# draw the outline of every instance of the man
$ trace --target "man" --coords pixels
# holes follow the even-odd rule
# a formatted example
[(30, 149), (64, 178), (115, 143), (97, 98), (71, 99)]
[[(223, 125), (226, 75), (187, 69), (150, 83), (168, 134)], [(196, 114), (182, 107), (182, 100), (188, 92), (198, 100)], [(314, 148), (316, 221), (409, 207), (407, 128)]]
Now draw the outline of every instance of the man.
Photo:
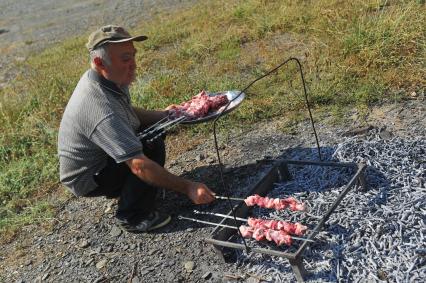
[(193, 182), (174, 175), (164, 169), (165, 153), (164, 141), (160, 139), (150, 145), (142, 145), (135, 133), (167, 116), (167, 111), (152, 111), (136, 108), (131, 105), (128, 87), (134, 81), (136, 72), (135, 50), (133, 42), (146, 41), (147, 37), (142, 35), (133, 37), (122, 27), (109, 25), (103, 27), (91, 34), (86, 45), (90, 52), (91, 68), (80, 79), (66, 107), (60, 126), (58, 140), (58, 152), (60, 164), (60, 180), (74, 195), (91, 197), (98, 196), (119, 197), (116, 217), (125, 229), (136, 232), (150, 231), (166, 225), (170, 220), (170, 216), (159, 212), (154, 205), (157, 188), (163, 188), (186, 194), (196, 205), (214, 201), (214, 193), (201, 183)]

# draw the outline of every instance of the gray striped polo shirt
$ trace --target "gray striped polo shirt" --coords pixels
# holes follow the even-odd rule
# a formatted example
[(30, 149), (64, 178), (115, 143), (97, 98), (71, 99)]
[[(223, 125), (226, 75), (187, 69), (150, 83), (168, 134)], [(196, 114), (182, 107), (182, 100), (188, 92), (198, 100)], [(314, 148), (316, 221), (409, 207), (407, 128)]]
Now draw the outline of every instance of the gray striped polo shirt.
[(59, 130), (58, 141), (58, 151), (60, 166), (60, 180), (75, 196), (83, 196), (97, 187), (93, 176), (106, 166), (108, 156), (120, 163), (142, 154), (142, 144), (135, 134), (140, 126), (140, 122), (131, 106), (130, 97), (128, 89), (120, 89), (112, 82), (106, 79), (94, 70), (90, 69), (81, 77), (65, 109)]

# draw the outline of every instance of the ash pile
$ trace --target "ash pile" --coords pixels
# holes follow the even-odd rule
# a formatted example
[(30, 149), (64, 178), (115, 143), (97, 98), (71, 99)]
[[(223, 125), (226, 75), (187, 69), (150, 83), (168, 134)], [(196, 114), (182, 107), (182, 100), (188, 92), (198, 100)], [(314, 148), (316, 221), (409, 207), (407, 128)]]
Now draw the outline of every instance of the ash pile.
[[(348, 138), (333, 148), (328, 146), (329, 152), (323, 152), (328, 160), (343, 162), (364, 162), (368, 165), (365, 175), (369, 190), (363, 192), (354, 187), (330, 217), (323, 229), (303, 255), (303, 262), (309, 274), (306, 282), (334, 282), (339, 281), (360, 282), (423, 282), (426, 278), (426, 239), (424, 235), (426, 231), (426, 191), (425, 187), (426, 175), (426, 139), (422, 137), (412, 137), (408, 139), (397, 137), (384, 141), (377, 132), (364, 138), (354, 137)], [(253, 214), (267, 218), (279, 217), (294, 222), (300, 222), (312, 229), (332, 204), (353, 173), (348, 169), (313, 166), (289, 166), (293, 179), (277, 185), (268, 195), (274, 197), (294, 196), (308, 205), (308, 212), (273, 211), (260, 208), (253, 209)], [(240, 253), (236, 265), (272, 282), (295, 282), (296, 280), (287, 259), (252, 253)], [(310, 153), (301, 154), (296, 152), (287, 158), (297, 160), (317, 160), (317, 152), (314, 148)], [(259, 244), (253, 240), (248, 240), (251, 247)]]

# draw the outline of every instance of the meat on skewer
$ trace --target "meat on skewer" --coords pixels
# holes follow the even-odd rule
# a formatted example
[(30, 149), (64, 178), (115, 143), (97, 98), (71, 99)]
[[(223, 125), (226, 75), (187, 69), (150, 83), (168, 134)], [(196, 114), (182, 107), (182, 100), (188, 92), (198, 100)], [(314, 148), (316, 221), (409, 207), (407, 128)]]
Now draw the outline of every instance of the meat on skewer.
[(303, 211), (305, 210), (305, 206), (303, 203), (299, 202), (294, 198), (293, 197), (289, 197), (284, 199), (264, 197), (258, 196), (260, 195), (255, 194), (246, 198), (244, 201), (245, 202), (247, 206), (254, 206), (256, 205), (260, 207), (268, 208), (272, 208), (278, 210), (282, 210), (288, 208), (293, 211)]
[(298, 236), (302, 236), (305, 232), (307, 230), (307, 226), (305, 226), (300, 223), (292, 223), (284, 221), (274, 220), (268, 220), (256, 218), (249, 217), (247, 221), (247, 223), (250, 227), (254, 228), (258, 228), (269, 229), (279, 231), (284, 231), (289, 234), (293, 234)]
[(169, 112), (169, 117), (173, 119), (183, 116), (190, 120), (205, 117), (210, 111), (216, 111), (222, 106), (230, 102), (225, 94), (210, 96), (203, 90), (198, 94), (194, 96), (190, 101), (184, 102), (179, 105), (171, 105), (166, 108)]
[[(260, 228), (276, 230), (281, 230), (293, 235), (302, 236), (306, 231), (308, 227), (303, 225), (299, 222), (293, 223), (281, 220), (263, 219), (259, 218), (249, 217), (248, 219), (244, 218), (236, 217), (235, 219), (239, 221), (247, 222), (248, 226), (255, 228)], [(204, 212), (195, 210), (193, 211), (195, 214), (199, 214), (212, 215), (217, 216), (225, 218), (234, 219), (232, 216), (218, 213), (208, 212)]]
[(290, 235), (284, 231), (278, 231), (270, 229), (258, 228), (249, 227), (244, 225), (243, 225), (239, 227), (241, 234), (244, 238), (253, 238), (258, 241), (266, 240), (275, 242), (276, 243), (278, 247), (279, 246), (283, 244), (290, 246), (292, 243), (292, 239)]

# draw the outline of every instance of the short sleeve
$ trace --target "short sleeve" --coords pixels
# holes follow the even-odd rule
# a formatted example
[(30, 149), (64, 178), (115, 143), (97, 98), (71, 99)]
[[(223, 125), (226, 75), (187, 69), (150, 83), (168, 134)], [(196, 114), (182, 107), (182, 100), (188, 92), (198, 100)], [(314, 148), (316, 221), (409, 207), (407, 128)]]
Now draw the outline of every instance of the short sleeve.
[(118, 116), (113, 114), (110, 114), (97, 125), (90, 136), (90, 139), (101, 148), (112, 158), (118, 163), (126, 161), (139, 155), (143, 154), (142, 148), (142, 144), (133, 131), (133, 129)]

